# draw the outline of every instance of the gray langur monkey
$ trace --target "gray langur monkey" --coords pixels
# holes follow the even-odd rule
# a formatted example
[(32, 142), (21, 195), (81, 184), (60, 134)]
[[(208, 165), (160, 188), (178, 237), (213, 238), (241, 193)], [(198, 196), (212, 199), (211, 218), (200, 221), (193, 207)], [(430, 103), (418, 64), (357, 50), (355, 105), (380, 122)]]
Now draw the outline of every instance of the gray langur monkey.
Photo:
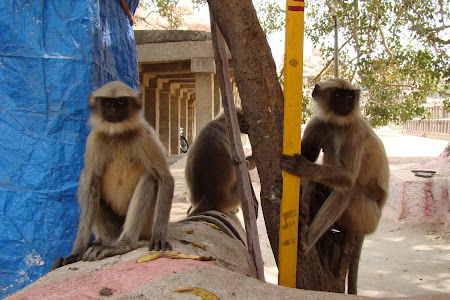
[[(84, 167), (80, 175), (79, 186), (77, 194), (81, 212), (78, 229), (72, 252), (68, 257), (57, 259), (52, 269), (82, 260), (96, 260), (128, 252), (142, 245), (142, 240), (146, 239), (150, 250), (164, 250), (171, 247), (166, 240), (168, 224), (174, 189), (174, 180), (170, 172), (164, 149), (154, 130), (139, 113), (142, 105), (140, 94), (120, 81), (113, 81), (96, 90), (89, 98), (91, 132), (87, 139), (84, 160)], [(92, 232), (96, 236), (92, 244), (88, 243)]]
[[(231, 144), (224, 112), (222, 110), (214, 119), (205, 124), (199, 132), (188, 152), (185, 171), (185, 177), (189, 188), (191, 207), (188, 211), (188, 215), (192, 215), (210, 210), (215, 210), (220, 211), (228, 215), (237, 208), (241, 201), (238, 191), (235, 170), (236, 164), (232, 156)], [(249, 128), (241, 109), (236, 108), (239, 125), (241, 133), (247, 134)], [(247, 157), (247, 165), (254, 168), (255, 163), (253, 158)], [(258, 205), (254, 198), (254, 207)]]
[[(359, 104), (360, 91), (348, 82), (339, 78), (333, 78), (321, 82), (316, 85), (312, 94), (316, 111), (316, 115), (308, 122), (302, 139), (301, 146), (302, 155), (289, 156), (284, 154), (281, 159), (281, 165), (282, 169), (303, 179), (302, 184), (302, 197), (312, 197), (311, 204), (312, 210), (317, 207), (315, 216), (308, 229), (304, 248), (306, 252), (310, 250), (326, 231), (332, 227), (354, 233), (358, 238), (375, 231), (379, 222), (382, 210), (388, 194), (389, 176), (389, 169), (388, 160), (382, 143), (368, 123), (361, 114)], [(315, 163), (321, 150), (323, 150), (323, 164)]]

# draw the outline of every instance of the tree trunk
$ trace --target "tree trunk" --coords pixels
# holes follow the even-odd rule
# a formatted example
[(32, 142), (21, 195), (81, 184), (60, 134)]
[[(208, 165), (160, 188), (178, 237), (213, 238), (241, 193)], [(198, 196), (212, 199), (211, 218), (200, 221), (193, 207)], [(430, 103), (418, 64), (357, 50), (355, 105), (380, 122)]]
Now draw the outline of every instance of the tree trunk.
[[(280, 209), (281, 194), (276, 192), (281, 190), (281, 170), (279, 160), (282, 151), (283, 93), (277, 77), (276, 68), (268, 43), (259, 23), (251, 0), (208, 0), (211, 11), (227, 43), (232, 55), (232, 63), (245, 117), (250, 126), (249, 137), (256, 162), (261, 183), (261, 193), (260, 197), (269, 238), (275, 258), (278, 262), (278, 248)], [(355, 243), (355, 238), (352, 234), (327, 232), (319, 241), (316, 246), (308, 254), (304, 253), (302, 242), (305, 238), (306, 229), (311, 219), (309, 208), (310, 204), (301, 201), (300, 207), (297, 273), (297, 288), (345, 293), (345, 281)], [(312, 196), (307, 202), (311, 201)]]
[(283, 94), (277, 78), (276, 68), (269, 45), (257, 19), (256, 12), (251, 1), (208, 1), (215, 19), (220, 28), (232, 54), (232, 64), (246, 120), (250, 125), (249, 138), (252, 145), (252, 151), (257, 163), (261, 184), (261, 202), (270, 242), (276, 258), (278, 254), (278, 232), (280, 199), (271, 198), (271, 189), (275, 183), (276, 179), (281, 179), (281, 173), (279, 158), (282, 151), (282, 132)]

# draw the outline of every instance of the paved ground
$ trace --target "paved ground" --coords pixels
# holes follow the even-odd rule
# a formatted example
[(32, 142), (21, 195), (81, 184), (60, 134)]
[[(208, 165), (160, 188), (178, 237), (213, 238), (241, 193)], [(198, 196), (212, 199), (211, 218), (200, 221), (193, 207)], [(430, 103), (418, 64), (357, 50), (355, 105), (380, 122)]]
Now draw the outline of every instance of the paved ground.
[[(431, 225), (423, 225), (417, 226), (397, 224), (388, 219), (383, 218), (377, 231), (372, 235), (367, 237), (364, 245), (360, 265), (359, 294), (369, 296), (408, 296), (439, 293), (450, 293), (450, 239), (439, 235), (436, 229)], [(404, 161), (418, 161), (430, 159), (439, 155), (444, 149), (448, 141), (429, 139), (399, 134), (399, 132), (387, 129), (377, 131), (385, 145), (389, 159), (398, 163), (398, 158)], [(187, 189), (184, 177), (185, 154), (171, 159), (171, 171), (175, 178), (175, 197), (171, 217), (171, 222), (183, 218), (189, 205), (187, 199)], [(264, 222), (261, 212), (257, 221), (263, 258), (265, 265), (266, 282), (277, 283), (277, 270), (265, 230)], [(253, 182), (256, 194), (259, 195), (259, 182)]]

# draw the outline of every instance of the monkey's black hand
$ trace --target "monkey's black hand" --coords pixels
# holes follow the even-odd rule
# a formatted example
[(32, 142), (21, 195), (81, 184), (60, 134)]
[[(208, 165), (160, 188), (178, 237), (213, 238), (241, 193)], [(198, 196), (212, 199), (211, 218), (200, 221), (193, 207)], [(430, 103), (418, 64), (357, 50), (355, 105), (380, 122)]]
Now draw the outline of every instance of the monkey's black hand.
[(110, 245), (91, 246), (86, 252), (83, 257), (83, 261), (91, 261), (100, 260), (107, 257), (124, 254), (133, 250), (137, 248), (138, 244), (127, 241), (119, 241), (115, 243)]
[(57, 258), (51, 268), (51, 270), (54, 270), (61, 267), (64, 259), (62, 258), (58, 258), (58, 260)]
[(77, 262), (81, 260), (82, 259), (82, 255), (80, 254), (72, 254), (65, 258), (60, 258), (56, 259), (54, 263), (51, 268), (51, 270), (54, 270), (63, 266)]
[(160, 237), (158, 234), (152, 233), (152, 237), (149, 243), (149, 245), (148, 247), (149, 251), (159, 251), (172, 250), (172, 247), (169, 242), (167, 242), (165, 237)]
[(239, 118), (238, 120), (239, 122), (239, 126), (241, 133), (248, 134), (249, 129), (249, 125), (248, 124), (245, 120), (244, 118)]
[(251, 155), (246, 157), (246, 162), (248, 170), (252, 170), (253, 169), (256, 167), (256, 161), (254, 157), (252, 156), (254, 155)]
[(280, 159), (281, 168), (286, 171), (294, 175), (301, 177), (309, 177), (312, 173), (313, 172), (312, 168), (313, 164), (305, 157), (301, 155), (297, 154), (296, 154), (292, 156), (282, 154), (281, 158)]

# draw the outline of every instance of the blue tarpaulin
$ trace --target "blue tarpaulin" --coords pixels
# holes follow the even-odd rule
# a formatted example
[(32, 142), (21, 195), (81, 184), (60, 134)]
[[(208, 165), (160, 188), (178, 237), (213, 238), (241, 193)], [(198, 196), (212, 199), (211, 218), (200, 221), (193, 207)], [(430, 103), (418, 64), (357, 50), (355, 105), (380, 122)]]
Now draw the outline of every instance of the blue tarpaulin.
[[(22, 0), (0, 1), (0, 229), (0, 299), (29, 284), (48, 272), (55, 259), (69, 254), (76, 234), (79, 211), (76, 195), (78, 177), (83, 165), (83, 157), (85, 142), (89, 129), (87, 124), (88, 110), (87, 97), (93, 90), (112, 80), (121, 80), (137, 90), (139, 85), (137, 56), (132, 27), (118, 0), (48, 0), (44, 1)], [(133, 13), (140, 0), (126, 0), (128, 6)]]

